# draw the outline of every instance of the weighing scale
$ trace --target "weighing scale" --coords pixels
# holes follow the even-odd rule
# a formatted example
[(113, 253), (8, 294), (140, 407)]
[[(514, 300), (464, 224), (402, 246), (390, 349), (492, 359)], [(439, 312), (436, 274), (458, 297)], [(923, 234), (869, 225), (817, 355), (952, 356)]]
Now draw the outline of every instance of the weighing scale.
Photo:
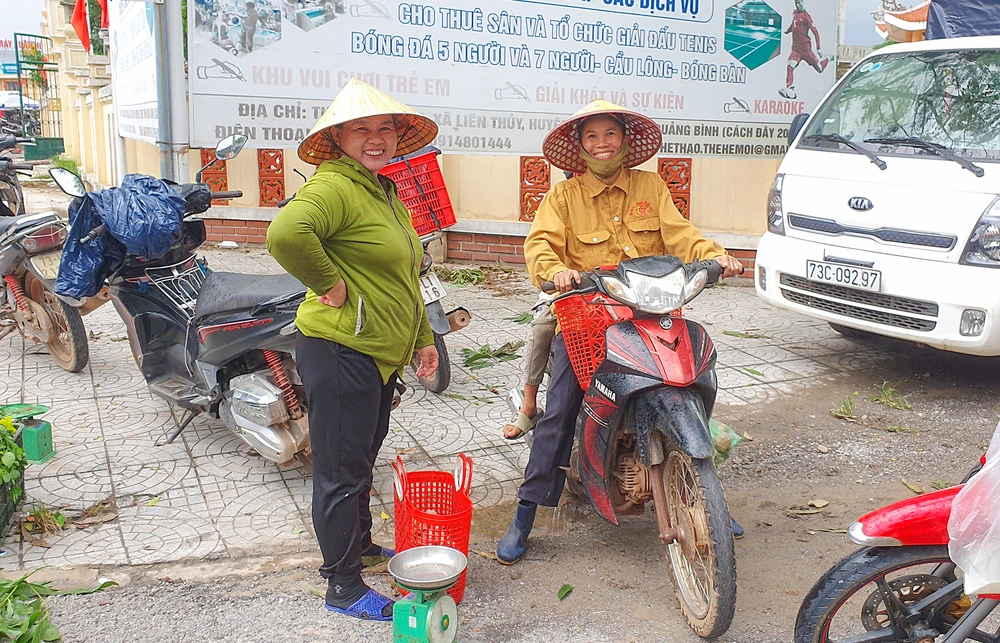
[(398, 585), (411, 593), (395, 603), (393, 610), (393, 643), (451, 643), (455, 640), (458, 622), (456, 602), (445, 592), (457, 582), (467, 565), (467, 557), (455, 548), (441, 546), (420, 546), (397, 553), (388, 563), (388, 570)]

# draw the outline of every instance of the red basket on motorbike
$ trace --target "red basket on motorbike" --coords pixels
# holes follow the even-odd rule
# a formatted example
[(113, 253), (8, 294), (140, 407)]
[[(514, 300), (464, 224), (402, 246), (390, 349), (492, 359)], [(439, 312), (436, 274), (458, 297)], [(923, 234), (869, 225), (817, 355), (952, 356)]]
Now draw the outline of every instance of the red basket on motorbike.
[(585, 295), (569, 296), (556, 300), (553, 305), (553, 312), (557, 319), (574, 372), (582, 389), (587, 390), (594, 372), (606, 356), (606, 330), (610, 325), (633, 317), (633, 311), (628, 307), (609, 303), (601, 294), (595, 293)]
[(387, 164), (379, 173), (393, 180), (396, 184), (399, 197), (409, 211), (414, 228), (419, 237), (456, 224), (456, 217), (436, 158), (440, 151), (434, 148), (426, 148), (412, 155), (405, 156), (398, 160)]
[[(472, 503), (470, 497), (472, 478), (473, 460), (464, 453), (458, 456), (455, 473), (429, 470), (408, 473), (400, 456), (392, 465), (395, 473), (394, 485), (395, 543), (397, 552), (420, 546), (437, 545), (452, 547), (468, 555), (472, 516)], [(447, 593), (459, 604), (464, 596), (467, 572), (463, 572), (458, 581)]]

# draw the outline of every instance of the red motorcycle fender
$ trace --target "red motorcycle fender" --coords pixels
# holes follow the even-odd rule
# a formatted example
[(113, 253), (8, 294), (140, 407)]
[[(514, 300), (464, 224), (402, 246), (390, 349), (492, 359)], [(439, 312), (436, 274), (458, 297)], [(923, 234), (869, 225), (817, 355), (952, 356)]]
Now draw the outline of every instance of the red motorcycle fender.
[(954, 498), (963, 485), (953, 487), (905, 499), (863, 515), (849, 530), (850, 537), (857, 543), (868, 546), (902, 546), (943, 545), (948, 544), (949, 539), (947, 526)]
[[(653, 429), (660, 431), (664, 436), (669, 444), (696, 459), (714, 458), (715, 453), (703, 397), (695, 387), (682, 388), (666, 387), (651, 390), (638, 395), (635, 404), (635, 418), (640, 445), (638, 451), (645, 464), (650, 465), (648, 443)], [(647, 444), (641, 444), (644, 439)]]

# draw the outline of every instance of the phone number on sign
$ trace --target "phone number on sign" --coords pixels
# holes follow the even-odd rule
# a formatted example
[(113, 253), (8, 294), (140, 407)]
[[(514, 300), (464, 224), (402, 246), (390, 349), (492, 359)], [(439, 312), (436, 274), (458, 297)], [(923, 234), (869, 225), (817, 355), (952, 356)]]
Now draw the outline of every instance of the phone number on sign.
[(450, 148), (477, 149), (491, 149), (500, 150), (513, 148), (511, 138), (493, 137), (459, 136), (447, 135), (439, 135), (432, 144), (437, 147)]

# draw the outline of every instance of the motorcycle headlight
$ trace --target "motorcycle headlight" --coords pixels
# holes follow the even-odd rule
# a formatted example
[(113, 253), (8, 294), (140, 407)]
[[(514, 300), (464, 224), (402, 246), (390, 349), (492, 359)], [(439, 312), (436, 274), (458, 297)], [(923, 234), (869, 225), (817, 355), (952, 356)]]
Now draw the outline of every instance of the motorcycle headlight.
[(997, 198), (983, 214), (977, 223), (964, 249), (960, 263), (965, 264), (996, 268), (1000, 267), (1000, 198)]
[(767, 228), (769, 232), (781, 235), (785, 235), (785, 229), (783, 215), (782, 193), (783, 181), (783, 174), (777, 174), (775, 178), (768, 196), (767, 213)]
[(627, 284), (614, 277), (603, 277), (602, 282), (607, 293), (616, 299), (640, 311), (652, 314), (664, 314), (683, 306), (687, 281), (683, 268), (662, 277), (652, 277), (628, 271), (625, 274)]

